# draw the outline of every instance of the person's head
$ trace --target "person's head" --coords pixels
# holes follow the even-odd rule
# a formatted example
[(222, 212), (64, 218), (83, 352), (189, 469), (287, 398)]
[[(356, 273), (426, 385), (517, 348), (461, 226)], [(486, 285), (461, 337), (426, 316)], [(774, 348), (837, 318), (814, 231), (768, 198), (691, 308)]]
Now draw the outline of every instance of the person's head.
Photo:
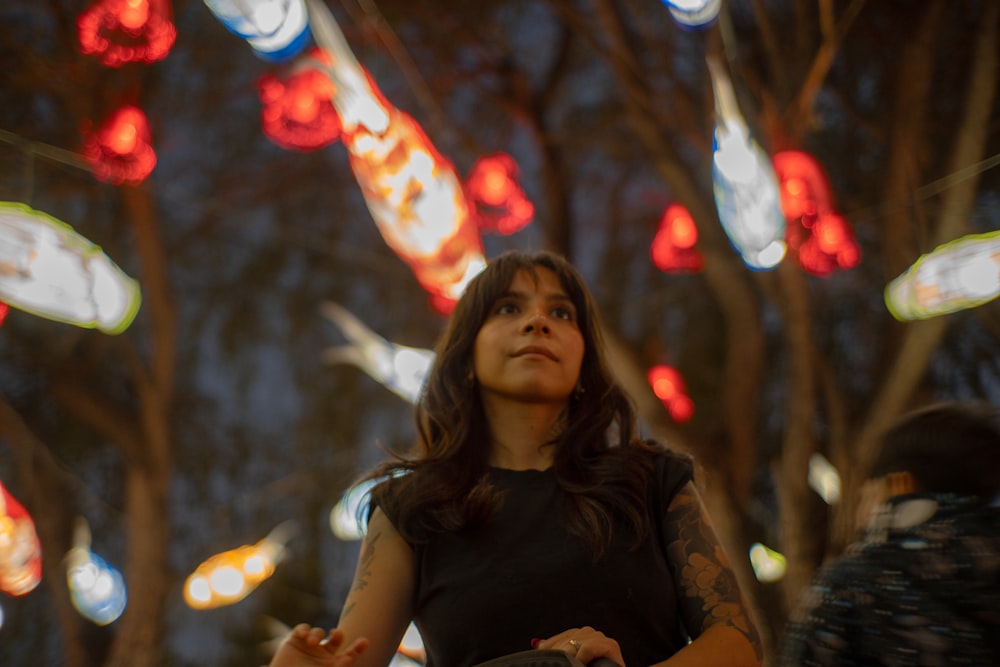
[(871, 479), (905, 475), (912, 481), (912, 491), (927, 493), (954, 493), (959, 495), (976, 496), (988, 500), (1000, 493), (1000, 423), (993, 407), (983, 403), (945, 402), (918, 409), (901, 417), (883, 436), (880, 449), (870, 474)]
[[(590, 440), (597, 428), (603, 435), (614, 422), (627, 422), (627, 437), (631, 436), (632, 406), (623, 407), (624, 396), (614, 382), (604, 359), (603, 339), (597, 312), (591, 295), (576, 269), (561, 256), (548, 252), (509, 251), (492, 260), (482, 272), (470, 282), (457, 304), (436, 349), (436, 357), (416, 410), (428, 457), (452, 458), (467, 443), (480, 441), (485, 449), (488, 438), (476, 375), (478, 361), (481, 371), (488, 362), (485, 344), (476, 347), (483, 327), (510, 294), (515, 281), (529, 290), (561, 291), (553, 302), (552, 320), (537, 326), (563, 326), (561, 308), (571, 309), (575, 327), (582, 342), (582, 353), (566, 350), (567, 357), (580, 354), (577, 376), (559, 384), (568, 394), (568, 429)], [(569, 363), (561, 365), (559, 372), (571, 372), (576, 362), (568, 358)], [(464, 458), (474, 455), (467, 451)]]

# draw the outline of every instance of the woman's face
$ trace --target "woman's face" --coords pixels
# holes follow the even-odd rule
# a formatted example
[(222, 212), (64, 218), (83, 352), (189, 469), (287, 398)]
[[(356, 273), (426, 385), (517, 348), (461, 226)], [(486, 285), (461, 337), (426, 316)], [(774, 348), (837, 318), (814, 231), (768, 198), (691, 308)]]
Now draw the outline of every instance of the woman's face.
[(576, 309), (554, 272), (544, 267), (536, 267), (533, 273), (522, 269), (516, 273), (509, 288), (492, 306), (475, 339), (473, 357), (474, 370), (482, 399), (486, 402), (505, 399), (524, 402), (543, 402), (564, 405), (568, 402), (579, 377), (584, 351), (584, 339), (578, 325)]

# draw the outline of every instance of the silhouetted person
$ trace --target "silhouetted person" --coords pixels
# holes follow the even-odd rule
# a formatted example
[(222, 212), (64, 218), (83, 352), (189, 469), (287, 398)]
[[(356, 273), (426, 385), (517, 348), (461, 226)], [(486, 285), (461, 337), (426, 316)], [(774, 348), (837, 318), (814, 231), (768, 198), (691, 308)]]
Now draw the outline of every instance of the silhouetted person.
[(943, 403), (920, 409), (901, 418), (885, 435), (873, 469), (863, 491), (862, 511), (870, 509), (863, 537), (838, 559), (820, 570), (787, 626), (781, 664), (785, 666), (894, 667), (952, 665), (996, 667), (1000, 664), (1000, 510), (996, 505), (1000, 482), (1000, 429), (995, 411), (985, 404)]

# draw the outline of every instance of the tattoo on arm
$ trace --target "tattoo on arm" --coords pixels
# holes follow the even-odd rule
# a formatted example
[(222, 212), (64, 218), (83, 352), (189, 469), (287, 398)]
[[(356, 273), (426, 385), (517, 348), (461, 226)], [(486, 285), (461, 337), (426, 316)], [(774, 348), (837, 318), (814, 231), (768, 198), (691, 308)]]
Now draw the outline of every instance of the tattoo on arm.
[(665, 524), (668, 556), (680, 585), (681, 612), (686, 624), (695, 632), (704, 632), (707, 628), (719, 624), (734, 628), (746, 637), (756, 652), (758, 659), (762, 658), (761, 640), (746, 607), (734, 572), (693, 487), (689, 482), (678, 492), (668, 508)]
[(370, 580), (371, 572), (371, 566), (375, 553), (375, 547), (377, 542), (381, 536), (381, 531), (375, 531), (366, 536), (353, 582), (347, 597), (347, 603), (342, 612), (341, 618), (347, 617), (353, 609), (356, 601), (354, 599), (355, 595), (366, 588)]

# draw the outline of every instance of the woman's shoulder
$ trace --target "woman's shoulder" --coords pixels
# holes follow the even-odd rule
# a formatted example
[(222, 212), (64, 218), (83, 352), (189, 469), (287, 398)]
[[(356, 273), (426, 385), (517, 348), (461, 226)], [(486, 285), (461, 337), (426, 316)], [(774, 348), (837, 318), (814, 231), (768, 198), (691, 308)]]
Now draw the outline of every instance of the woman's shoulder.
[(661, 442), (653, 439), (637, 439), (626, 449), (629, 456), (638, 458), (645, 461), (648, 465), (657, 470), (669, 468), (693, 469), (693, 460), (691, 456), (672, 448)]
[(694, 480), (694, 461), (690, 455), (676, 450), (656, 440), (647, 439), (635, 441), (632, 446), (632, 456), (637, 457), (642, 460), (657, 494), (670, 498), (686, 484)]

